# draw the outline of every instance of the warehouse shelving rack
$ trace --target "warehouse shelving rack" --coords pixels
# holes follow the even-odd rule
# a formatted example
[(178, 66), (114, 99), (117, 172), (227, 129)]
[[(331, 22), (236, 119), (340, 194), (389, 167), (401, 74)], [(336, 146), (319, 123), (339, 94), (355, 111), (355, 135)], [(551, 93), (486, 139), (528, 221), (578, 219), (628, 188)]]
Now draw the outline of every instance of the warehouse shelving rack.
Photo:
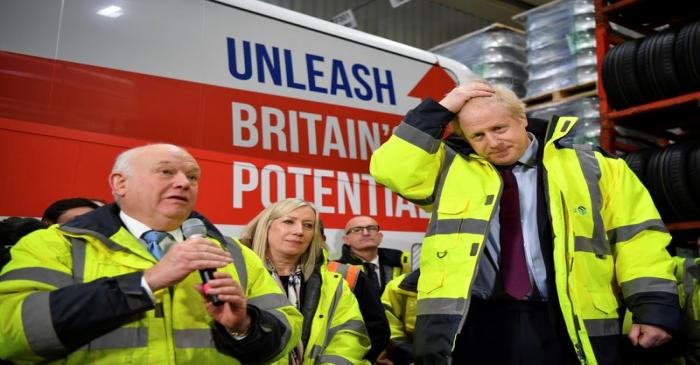
[[(616, 141), (615, 127), (619, 125), (652, 133), (656, 137), (658, 145), (663, 146), (668, 144), (670, 140), (680, 141), (700, 138), (700, 91), (693, 92), (620, 110), (614, 110), (609, 106), (607, 96), (603, 86), (602, 71), (605, 56), (611, 45), (618, 45), (626, 40), (623, 30), (614, 30), (610, 23), (612, 22), (639, 34), (646, 35), (668, 28), (677, 27), (700, 18), (700, 14), (695, 11), (682, 11), (672, 12), (662, 11), (661, 7), (668, 9), (670, 4), (638, 0), (622, 0), (610, 3), (606, 0), (594, 0), (596, 24), (596, 48), (598, 79), (597, 85), (599, 98), (601, 130), (600, 135), (600, 146), (611, 154), (620, 151), (631, 152), (635, 150), (634, 146)], [(670, 231), (679, 231), (700, 229), (700, 221), (686, 221), (667, 224)], [(685, 115), (693, 113), (698, 116), (695, 120), (664, 118), (665, 121), (675, 121), (672, 125), (666, 124), (661, 127), (653, 124), (664, 116)], [(641, 18), (645, 19), (643, 23), (637, 22)], [(658, 7), (657, 11), (649, 7)]]

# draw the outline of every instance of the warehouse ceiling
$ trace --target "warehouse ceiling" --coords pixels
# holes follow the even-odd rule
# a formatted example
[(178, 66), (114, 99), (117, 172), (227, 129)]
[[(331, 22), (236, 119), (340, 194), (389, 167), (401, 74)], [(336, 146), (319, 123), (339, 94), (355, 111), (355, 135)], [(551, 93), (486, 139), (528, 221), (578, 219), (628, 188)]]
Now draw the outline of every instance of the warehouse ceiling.
[(432, 2), (456, 9), (495, 22), (506, 24), (513, 26), (520, 26), (511, 19), (513, 15), (521, 13), (535, 7), (542, 5), (552, 0), (432, 0)]
[[(495, 23), (500, 23), (521, 28), (520, 24), (512, 20), (513, 15), (519, 14), (551, 1), (552, 0), (332, 0), (263, 0), (269, 3), (329, 21), (338, 15), (349, 10), (353, 13), (357, 24), (355, 29), (427, 50), (458, 37)], [(398, 3), (402, 4), (394, 7)]]

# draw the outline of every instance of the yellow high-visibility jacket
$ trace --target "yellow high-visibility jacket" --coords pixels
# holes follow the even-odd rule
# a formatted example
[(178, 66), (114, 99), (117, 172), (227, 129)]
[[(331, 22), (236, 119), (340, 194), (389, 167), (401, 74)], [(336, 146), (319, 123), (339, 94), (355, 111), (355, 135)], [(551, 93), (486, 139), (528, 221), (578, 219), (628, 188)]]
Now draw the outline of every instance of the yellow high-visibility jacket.
[[(347, 282), (340, 273), (329, 271), (327, 265), (327, 255), (324, 250), (310, 278), (305, 279), (301, 311), (304, 317), (302, 335), (301, 339), (304, 349), (302, 364), (371, 364), (364, 357), (370, 348), (370, 340), (356, 299)], [(287, 364), (286, 359), (280, 359), (276, 364)]]
[(417, 285), (420, 274), (420, 268), (408, 274), (404, 274), (397, 277), (388, 283), (382, 295), (382, 301), (389, 324), (391, 332), (391, 343), (386, 353), (385, 357), (389, 359), (396, 365), (409, 364), (414, 362), (413, 353), (413, 337), (415, 329), (416, 317), (416, 309)]
[[(619, 310), (623, 305), (632, 310), (635, 323), (651, 324), (674, 330), (680, 326), (680, 313), (672, 261), (665, 249), (670, 237), (647, 191), (623, 160), (586, 146), (567, 146), (561, 141), (577, 122), (576, 117), (561, 117), (550, 123), (546, 138), (541, 141), (538, 169), (542, 169), (546, 209), (552, 230), (554, 278), (556, 293), (566, 329), (581, 363), (598, 364), (605, 356), (606, 349), (620, 334)], [(418, 283), (416, 328), (414, 342), (414, 353), (417, 360), (428, 363), (446, 363), (469, 310), (471, 286), (484, 248), (489, 224), (501, 197), (502, 181), (496, 167), (472, 151), (453, 148), (441, 139), (444, 126), (456, 116), (434, 101), (428, 99), (407, 115), (391, 137), (371, 157), (370, 171), (377, 181), (409, 200), (432, 212), (422, 249), (420, 261), (421, 275)]]
[(676, 264), (676, 277), (678, 281), (678, 285), (680, 302), (684, 312), (684, 322), (683, 320), (684, 331), (686, 335), (683, 354), (685, 363), (690, 364), (700, 364), (700, 258), (691, 258), (673, 257)]
[(300, 338), (302, 318), (269, 275), (257, 255), (246, 247), (223, 238), (216, 228), (195, 212), (192, 216), (205, 220), (208, 238), (230, 252), (234, 263), (218, 270), (227, 271), (243, 287), (254, 326), (246, 338), (237, 341), (208, 315), (202, 297), (193, 286), (202, 282), (197, 271), (193, 272), (177, 285), (154, 292), (155, 304), (141, 286), (142, 272), (157, 263), (144, 245), (122, 226), (117, 205), (108, 205), (60, 226), (56, 225), (29, 234), (12, 248), (12, 259), (0, 274), (0, 317), (4, 320), (0, 330), (0, 357), (18, 363), (32, 363), (45, 361), (66, 364), (202, 364), (256, 362), (272, 361), (286, 354)]

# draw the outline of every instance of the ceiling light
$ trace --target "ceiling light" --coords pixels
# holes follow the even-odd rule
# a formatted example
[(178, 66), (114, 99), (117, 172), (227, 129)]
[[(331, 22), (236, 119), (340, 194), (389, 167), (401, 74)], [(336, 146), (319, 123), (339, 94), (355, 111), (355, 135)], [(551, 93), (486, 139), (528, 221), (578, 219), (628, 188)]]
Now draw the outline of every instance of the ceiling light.
[(122, 8), (118, 6), (112, 5), (97, 11), (97, 14), (108, 17), (113, 18), (120, 17), (123, 13)]

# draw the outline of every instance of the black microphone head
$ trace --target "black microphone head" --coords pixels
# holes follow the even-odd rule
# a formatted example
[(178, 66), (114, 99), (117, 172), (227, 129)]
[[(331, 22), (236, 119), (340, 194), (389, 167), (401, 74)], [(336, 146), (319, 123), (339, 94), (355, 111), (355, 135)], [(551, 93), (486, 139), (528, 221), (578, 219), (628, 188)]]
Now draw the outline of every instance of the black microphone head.
[(190, 218), (183, 222), (182, 227), (182, 231), (185, 239), (196, 236), (200, 236), (204, 237), (207, 233), (206, 227), (201, 219), (195, 218)]

